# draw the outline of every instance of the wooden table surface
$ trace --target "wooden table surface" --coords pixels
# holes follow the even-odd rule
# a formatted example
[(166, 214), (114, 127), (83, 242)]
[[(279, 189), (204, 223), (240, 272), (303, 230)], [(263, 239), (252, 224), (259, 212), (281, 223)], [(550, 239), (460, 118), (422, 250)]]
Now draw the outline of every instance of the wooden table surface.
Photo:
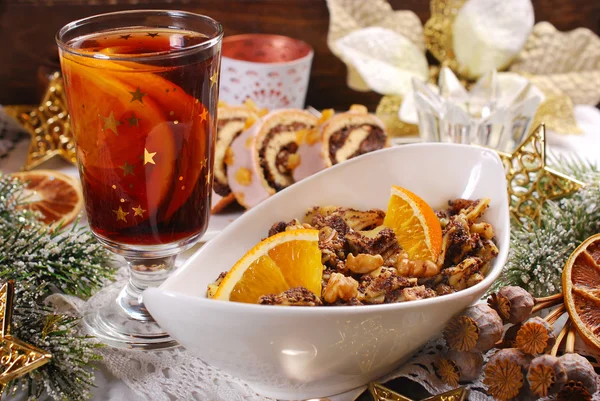
[[(315, 54), (307, 100), (307, 104), (319, 108), (345, 109), (352, 103), (366, 104), (373, 111), (381, 96), (373, 92), (355, 92), (346, 86), (346, 66), (329, 51), (326, 42), (329, 20), (329, 14), (325, 0), (88, 0), (0, 0), (0, 104), (36, 104), (44, 88), (37, 76), (45, 71), (58, 68), (54, 35), (61, 26), (73, 20), (100, 13), (128, 9), (179, 9), (188, 10), (212, 16), (224, 25), (226, 35), (255, 32), (282, 34), (304, 40), (314, 48)], [(537, 21), (549, 21), (561, 30), (570, 30), (581, 26), (589, 28), (596, 32), (600, 32), (600, 0), (533, 0)], [(389, 0), (394, 9), (411, 9), (425, 22), (429, 16), (429, 0)]]

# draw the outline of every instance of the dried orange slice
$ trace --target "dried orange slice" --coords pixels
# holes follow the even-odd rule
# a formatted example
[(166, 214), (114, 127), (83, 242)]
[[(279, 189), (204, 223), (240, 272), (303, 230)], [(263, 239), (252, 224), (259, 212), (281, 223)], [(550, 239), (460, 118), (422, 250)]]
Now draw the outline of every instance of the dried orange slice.
[(83, 206), (83, 197), (80, 188), (79, 182), (75, 179), (69, 176), (59, 172), (47, 170), (34, 170), (34, 171), (15, 173), (12, 175), (25, 183), (26, 189), (22, 195), (23, 207), (40, 212), (43, 216), (42, 221), (47, 224), (51, 224), (57, 222), (62, 221), (65, 225), (70, 223), (77, 217)]
[(599, 350), (600, 350), (600, 233), (587, 239), (575, 250), (566, 263), (563, 271), (562, 280), (565, 305), (572, 321), (585, 342)]
[(239, 260), (227, 274), (219, 285), (214, 296), (215, 299), (249, 303), (257, 303), (260, 296), (279, 293), (298, 286), (303, 286), (320, 297), (322, 272), (321, 254), (318, 244), (318, 230), (300, 229), (280, 233), (263, 240)]
[(433, 209), (422, 199), (413, 193), (404, 188), (393, 185), (387, 211), (384, 221), (384, 226), (393, 229), (400, 245), (405, 249), (412, 260), (425, 260), (436, 261), (441, 251), (442, 239), (442, 234), (441, 225)]

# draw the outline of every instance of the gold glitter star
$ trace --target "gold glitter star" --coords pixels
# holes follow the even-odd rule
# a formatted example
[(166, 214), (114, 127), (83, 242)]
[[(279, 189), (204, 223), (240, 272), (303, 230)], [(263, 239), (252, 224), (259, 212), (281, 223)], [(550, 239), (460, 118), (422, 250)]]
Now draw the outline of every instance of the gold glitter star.
[(147, 37), (148, 36), (152, 38), (156, 38), (154, 37), (159, 36), (159, 33), (147, 33)]
[(11, 325), (14, 295), (14, 281), (9, 280), (0, 287), (0, 311), (2, 320), (0, 324), (0, 353), (2, 354), (1, 365), (3, 369), (0, 375), (0, 390), (3, 390), (6, 384), (36, 369), (49, 362), (52, 357), (52, 355), (14, 337), (10, 334), (11, 330)]
[(146, 96), (146, 93), (141, 92), (140, 88), (138, 87), (137, 86), (136, 91), (132, 92), (128, 92), (132, 95), (132, 100), (131, 98), (130, 103), (136, 101), (138, 101), (143, 104), (143, 97)]
[(113, 210), (117, 217), (117, 221), (121, 220), (125, 222), (127, 221), (126, 218), (126, 216), (130, 213), (125, 211), (120, 207), (122, 206), (119, 206), (118, 210)]
[(112, 130), (114, 134), (118, 136), (118, 134), (117, 127), (122, 124), (121, 122), (115, 119), (113, 110), (111, 111), (108, 117), (100, 116), (104, 123), (103, 130)]
[(211, 176), (211, 172), (208, 172), (205, 176), (207, 184), (209, 181), (210, 183), (211, 178), (212, 178)]
[(127, 40), (131, 37), (131, 34), (126, 34), (128, 35), (122, 35), (118, 36), (122, 39)]
[(134, 212), (134, 218), (135, 216), (139, 216), (143, 217), (143, 213), (146, 212), (141, 206), (140, 204), (137, 208), (132, 208), (132, 209)]
[(526, 224), (529, 217), (535, 221), (540, 219), (544, 203), (548, 200), (554, 199), (568, 195), (584, 187), (584, 183), (546, 166), (546, 153), (545, 126), (542, 124), (530, 133), (526, 139), (510, 154), (498, 152), (505, 168), (509, 195), (510, 211), (514, 218)]
[(73, 164), (76, 162), (74, 139), (64, 90), (65, 83), (60, 73), (56, 72), (52, 76), (44, 96), (39, 106), (5, 106), (3, 110), (16, 119), (31, 136), (28, 154), (23, 169), (28, 170), (34, 168), (52, 158), (59, 156)]
[(144, 165), (148, 163), (155, 164), (155, 162), (153, 159), (157, 152), (154, 152), (150, 153), (145, 147), (144, 152)]
[[(415, 401), (389, 389), (381, 384), (371, 382), (373, 383), (369, 383), (368, 389), (374, 401)], [(466, 401), (468, 396), (468, 390), (464, 388), (460, 387), (459, 388), (434, 396), (423, 399), (422, 401)]]
[(217, 83), (218, 79), (218, 72), (216, 69), (211, 77), (210, 76), (211, 87), (215, 84)]
[(207, 120), (207, 116), (208, 114), (207, 109), (203, 109), (203, 111), (200, 115), (201, 121), (205, 121)]
[(123, 175), (124, 177), (128, 175), (128, 174), (133, 175), (135, 175), (133, 171), (134, 167), (134, 165), (131, 165), (126, 161), (124, 165), (123, 166), (119, 166), (123, 171)]
[(130, 127), (133, 126), (139, 126), (139, 123), (140, 119), (136, 117), (134, 113), (133, 112), (131, 117), (126, 119), (128, 122)]
[(206, 167), (208, 161), (206, 157), (205, 159), (201, 160), (200, 163), (200, 169), (204, 169), (202, 168)]

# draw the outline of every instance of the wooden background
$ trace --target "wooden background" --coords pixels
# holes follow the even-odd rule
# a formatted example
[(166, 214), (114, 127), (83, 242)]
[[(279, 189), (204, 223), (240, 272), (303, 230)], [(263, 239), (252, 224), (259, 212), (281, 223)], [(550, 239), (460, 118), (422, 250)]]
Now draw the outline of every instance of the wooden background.
[[(307, 104), (319, 108), (333, 107), (341, 110), (353, 103), (363, 103), (373, 110), (381, 95), (371, 92), (356, 92), (346, 86), (346, 67), (329, 50), (326, 43), (329, 18), (326, 0), (173, 0), (169, 1), (139, 0), (0, 0), (0, 104), (33, 104), (38, 102), (43, 88), (38, 77), (40, 71), (58, 69), (54, 35), (59, 28), (70, 21), (98, 13), (136, 8), (173, 9), (188, 10), (212, 16), (224, 25), (226, 35), (253, 32), (278, 33), (301, 39), (312, 45), (315, 51)], [(551, 22), (560, 30), (570, 30), (580, 26), (589, 28), (598, 33), (600, 29), (600, 0), (533, 0), (537, 21), (545, 20)], [(429, 0), (389, 0), (394, 9), (411, 9), (425, 22), (429, 16)]]

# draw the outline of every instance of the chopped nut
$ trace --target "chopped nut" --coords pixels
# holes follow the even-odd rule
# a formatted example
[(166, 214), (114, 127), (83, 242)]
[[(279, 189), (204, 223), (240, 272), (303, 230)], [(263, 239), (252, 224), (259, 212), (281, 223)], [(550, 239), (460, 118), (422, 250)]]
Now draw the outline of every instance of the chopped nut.
[(485, 238), (490, 240), (494, 237), (494, 233), (492, 225), (488, 223), (482, 222), (478, 223), (476, 223), (471, 226), (471, 233), (475, 233), (479, 234)]
[(349, 300), (358, 296), (358, 282), (354, 278), (345, 276), (339, 273), (333, 273), (323, 291), (323, 298), (328, 303), (334, 303), (338, 299)]
[(481, 264), (481, 259), (472, 257), (464, 260), (456, 266), (448, 268), (442, 271), (443, 274), (448, 277), (448, 284), (457, 290), (461, 290), (469, 287), (468, 282), (472, 275), (478, 272), (480, 268)]
[(259, 297), (258, 303), (265, 305), (299, 306), (322, 306), (322, 301), (316, 295), (304, 287), (296, 287), (285, 291), (278, 295), (272, 294)]
[(436, 295), (435, 291), (422, 285), (420, 286), (410, 287), (399, 290), (400, 293), (398, 298), (394, 302), (401, 302), (410, 301), (429, 298), (435, 297)]
[(227, 274), (227, 272), (221, 272), (217, 279), (212, 283), (208, 285), (207, 292), (207, 297), (209, 298), (213, 298), (220, 284)]
[(430, 277), (434, 276), (439, 273), (440, 269), (434, 262), (427, 260), (426, 261), (420, 260), (410, 260), (407, 253), (403, 252), (399, 257), (395, 265), (399, 275), (405, 277), (418, 277), (416, 278)]
[(361, 274), (368, 273), (382, 266), (384, 261), (381, 255), (358, 254), (356, 257), (351, 253), (347, 256), (346, 263), (346, 268), (355, 273)]

